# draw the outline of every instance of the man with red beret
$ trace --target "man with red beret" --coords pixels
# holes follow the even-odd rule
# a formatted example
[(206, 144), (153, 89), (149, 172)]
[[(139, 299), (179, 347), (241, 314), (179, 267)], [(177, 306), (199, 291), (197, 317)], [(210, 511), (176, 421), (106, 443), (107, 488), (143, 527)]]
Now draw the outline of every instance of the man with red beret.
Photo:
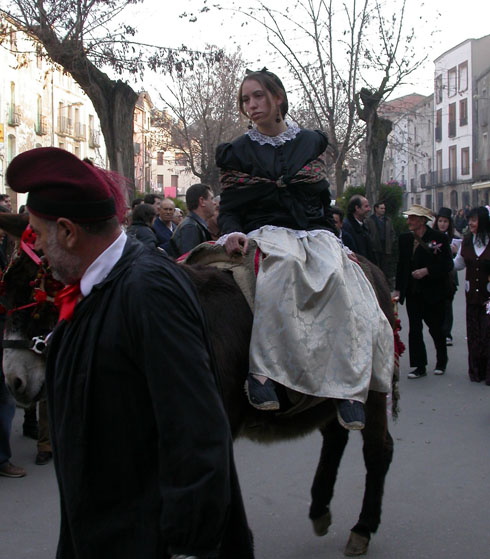
[[(106, 173), (57, 148), (38, 148), (16, 156), (7, 170), (7, 180), (13, 191), (28, 192), (29, 221), (36, 235), (36, 247), (45, 253), (55, 277), (71, 287), (58, 324), (51, 337), (47, 361), (46, 382), (55, 464), (61, 499), (61, 528), (56, 559), (159, 559), (176, 555), (213, 558), (254, 557), (234, 467), (230, 431), (211, 368), (203, 316), (193, 287), (185, 273), (158, 251), (146, 247), (125, 235), (120, 226), (125, 204), (116, 182)], [(237, 517), (240, 531), (231, 543), (230, 526), (237, 530)]]

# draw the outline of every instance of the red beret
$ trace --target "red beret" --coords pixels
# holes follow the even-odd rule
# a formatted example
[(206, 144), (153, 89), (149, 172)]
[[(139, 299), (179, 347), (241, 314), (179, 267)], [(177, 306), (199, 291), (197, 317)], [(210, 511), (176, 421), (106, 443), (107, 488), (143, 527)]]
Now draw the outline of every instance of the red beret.
[(49, 147), (29, 150), (16, 156), (9, 165), (6, 176), (8, 185), (15, 191), (21, 193), (28, 192), (27, 205), (29, 212), (44, 219), (55, 220), (59, 217), (66, 217), (75, 222), (90, 222), (106, 220), (116, 215), (115, 203), (109, 183), (97, 168), (82, 161), (74, 155), (63, 149)]

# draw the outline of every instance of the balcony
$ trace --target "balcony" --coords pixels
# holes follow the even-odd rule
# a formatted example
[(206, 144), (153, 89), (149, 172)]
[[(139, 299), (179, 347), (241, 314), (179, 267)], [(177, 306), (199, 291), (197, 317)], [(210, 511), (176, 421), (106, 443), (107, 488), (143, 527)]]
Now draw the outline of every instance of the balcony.
[(19, 126), (21, 121), (21, 115), (20, 108), (16, 105), (10, 105), (9, 109), (8, 120), (8, 125), (11, 126)]
[(59, 118), (58, 116), (57, 128), (56, 132), (58, 135), (65, 136), (71, 136), (73, 133), (73, 126), (72, 119), (67, 117), (60, 116)]
[(40, 136), (46, 135), (47, 133), (47, 117), (43, 115), (39, 115), (35, 127), (35, 133)]
[(89, 128), (89, 147), (92, 148), (99, 148), (100, 146), (100, 130), (96, 130)]
[(80, 141), (85, 141), (86, 139), (86, 125), (79, 122), (75, 122), (74, 133), (74, 138)]

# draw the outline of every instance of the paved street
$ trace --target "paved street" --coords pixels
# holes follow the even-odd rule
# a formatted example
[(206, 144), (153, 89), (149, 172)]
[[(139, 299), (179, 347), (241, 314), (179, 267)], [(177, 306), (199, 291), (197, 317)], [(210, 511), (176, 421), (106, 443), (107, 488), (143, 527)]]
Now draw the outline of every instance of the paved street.
[[(464, 315), (464, 297), (461, 286), (455, 300), (454, 346), (450, 349), (447, 375), (407, 381), (408, 355), (402, 357), (401, 410), (399, 421), (390, 424), (395, 443), (395, 456), (387, 480), (381, 528), (372, 540), (369, 556), (378, 559), (488, 559), (490, 555), (490, 532), (487, 525), (490, 512), (490, 387), (469, 382), (467, 375)], [(334, 524), (325, 539), (314, 536), (308, 521), (309, 487), (312, 480), (320, 447), (320, 436), (315, 434), (300, 441), (263, 446), (240, 440), (236, 445), (237, 461), (250, 522), (256, 538), (256, 559), (340, 559), (350, 529), (355, 523), (361, 506), (364, 476), (359, 434), (353, 434), (343, 461), (332, 506)], [(22, 412), (18, 411), (12, 438), (13, 462), (27, 468), (28, 476), (22, 479), (0, 478), (0, 559), (54, 559), (58, 528), (58, 498), (52, 465), (34, 466), (35, 442), (21, 436)], [(402, 306), (400, 312), (403, 326), (402, 339), (406, 344), (408, 331), (405, 310)], [(433, 346), (426, 333), (430, 358), (429, 368), (435, 365)]]

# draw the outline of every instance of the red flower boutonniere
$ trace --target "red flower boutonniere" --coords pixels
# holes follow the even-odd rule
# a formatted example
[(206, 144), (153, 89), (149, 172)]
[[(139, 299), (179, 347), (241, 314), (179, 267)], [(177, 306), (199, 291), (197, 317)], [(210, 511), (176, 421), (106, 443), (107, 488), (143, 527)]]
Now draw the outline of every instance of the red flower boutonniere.
[(433, 253), (436, 254), (441, 252), (442, 243), (436, 243), (435, 241), (431, 241), (428, 245), (431, 250), (433, 250)]

